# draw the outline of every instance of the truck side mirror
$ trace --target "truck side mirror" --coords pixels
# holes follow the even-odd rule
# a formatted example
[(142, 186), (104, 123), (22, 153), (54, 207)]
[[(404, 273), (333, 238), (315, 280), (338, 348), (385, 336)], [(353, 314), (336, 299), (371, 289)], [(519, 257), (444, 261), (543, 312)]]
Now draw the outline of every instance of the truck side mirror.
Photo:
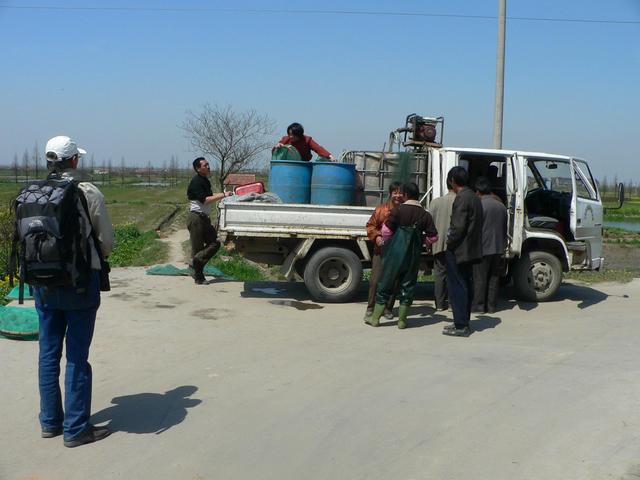
[(625, 198), (625, 190), (624, 185), (623, 183), (619, 183), (617, 188), (617, 192), (616, 199), (618, 202), (618, 209), (621, 208), (624, 202)]
[(625, 190), (624, 185), (623, 183), (619, 183), (616, 188), (616, 198), (617, 206), (610, 207), (604, 206), (604, 210), (605, 215), (607, 211), (612, 210), (617, 210), (622, 208), (625, 198)]

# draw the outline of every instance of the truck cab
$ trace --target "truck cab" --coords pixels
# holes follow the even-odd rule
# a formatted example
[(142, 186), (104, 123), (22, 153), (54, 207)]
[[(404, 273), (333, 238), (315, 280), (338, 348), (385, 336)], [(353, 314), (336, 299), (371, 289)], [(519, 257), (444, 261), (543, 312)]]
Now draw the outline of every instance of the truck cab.
[(603, 238), (603, 208), (598, 188), (587, 162), (573, 157), (544, 153), (504, 150), (457, 148), (444, 148), (431, 151), (432, 187), (426, 200), (427, 208), (430, 201), (446, 193), (446, 174), (454, 166), (463, 166), (469, 173), (471, 187), (479, 176), (485, 176), (490, 180), (493, 192), (506, 204), (508, 215), (508, 239), (505, 254), (507, 261), (507, 273), (511, 278), (520, 298), (532, 301), (545, 301), (553, 296), (561, 283), (562, 273), (572, 270), (599, 270), (603, 264), (602, 250)]

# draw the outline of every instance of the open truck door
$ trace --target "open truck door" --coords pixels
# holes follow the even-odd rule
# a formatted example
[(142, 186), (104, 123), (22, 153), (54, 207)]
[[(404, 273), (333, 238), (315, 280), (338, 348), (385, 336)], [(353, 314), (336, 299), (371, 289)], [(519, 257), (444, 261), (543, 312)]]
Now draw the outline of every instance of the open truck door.
[(572, 171), (573, 194), (571, 206), (570, 227), (576, 241), (584, 241), (587, 249), (585, 258), (584, 269), (600, 270), (603, 259), (603, 237), (602, 233), (603, 225), (603, 209), (596, 183), (586, 162), (575, 158), (571, 159)]
[(526, 174), (524, 170), (526, 166), (523, 159), (516, 154), (507, 157), (506, 188), (507, 198), (508, 228), (507, 226), (508, 237), (508, 248), (507, 257), (510, 259), (521, 254), (524, 233), (525, 197), (527, 191)]

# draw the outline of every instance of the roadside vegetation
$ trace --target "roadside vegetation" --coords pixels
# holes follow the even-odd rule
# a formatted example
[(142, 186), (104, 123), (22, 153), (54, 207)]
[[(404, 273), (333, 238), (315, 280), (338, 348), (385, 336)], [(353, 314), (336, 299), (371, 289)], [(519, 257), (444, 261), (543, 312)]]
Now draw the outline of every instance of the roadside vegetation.
[(159, 263), (158, 259), (166, 259), (168, 250), (168, 246), (163, 242), (159, 240), (156, 232), (151, 230), (144, 232), (134, 223), (129, 223), (115, 226), (115, 236), (116, 246), (109, 258), (110, 265), (114, 267), (135, 266), (142, 266), (151, 265)]
[(235, 254), (221, 253), (222, 249), (212, 258), (208, 264), (217, 268), (226, 275), (236, 280), (243, 281), (262, 281), (270, 279), (268, 275), (261, 269), (255, 265), (249, 262), (239, 255)]

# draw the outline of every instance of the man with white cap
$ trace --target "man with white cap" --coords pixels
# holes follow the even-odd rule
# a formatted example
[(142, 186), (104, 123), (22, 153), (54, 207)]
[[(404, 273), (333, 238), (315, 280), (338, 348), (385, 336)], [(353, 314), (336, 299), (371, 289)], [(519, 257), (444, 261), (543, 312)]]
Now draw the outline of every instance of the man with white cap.
[[(114, 242), (114, 233), (103, 195), (92, 183), (79, 182), (78, 187), (86, 199), (86, 208), (78, 204), (80, 226), (91, 250), (91, 267), (88, 284), (80, 286), (34, 287), (34, 298), (40, 321), (39, 340), (39, 376), (41, 437), (50, 438), (63, 434), (64, 446), (74, 447), (99, 440), (111, 434), (107, 427), (95, 427), (89, 422), (91, 405), (92, 373), (88, 358), (97, 312), (100, 302), (100, 279), (101, 261), (96, 249), (100, 249), (103, 259), (110, 255)], [(87, 153), (67, 136), (57, 136), (47, 141), (45, 153), (49, 170), (62, 178), (73, 179), (80, 157)], [(66, 340), (66, 361), (64, 408), (59, 384), (60, 362), (65, 336)]]

